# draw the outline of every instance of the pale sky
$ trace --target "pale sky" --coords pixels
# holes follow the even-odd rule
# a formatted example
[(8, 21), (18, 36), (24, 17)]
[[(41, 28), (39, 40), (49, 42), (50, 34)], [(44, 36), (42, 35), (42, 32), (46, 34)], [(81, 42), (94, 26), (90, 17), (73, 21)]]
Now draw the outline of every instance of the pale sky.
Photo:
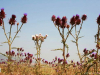
[[(21, 26), (21, 18), (22, 18), (24, 13), (27, 13), (27, 16), (28, 20), (26, 24), (24, 24), (21, 30), (21, 32), (19, 32), (17, 36), (20, 36), (20, 38), (16, 38), (13, 43), (12, 46), (13, 47), (23, 47), (24, 51), (24, 52), (28, 52), (32, 53), (36, 58), (35, 54), (36, 52), (34, 41), (32, 39), (32, 35), (38, 34), (41, 33), (44, 37), (47, 33), (49, 36), (44, 41), (41, 47), (41, 57), (46, 60), (51, 61), (56, 57), (54, 56), (60, 57), (58, 58), (63, 58), (62, 56), (62, 52), (60, 51), (51, 51), (52, 49), (63, 48), (63, 44), (61, 42), (62, 39), (58, 31), (51, 20), (52, 15), (58, 16), (61, 18), (64, 16), (66, 16), (68, 20), (68, 22), (66, 23), (70, 24), (69, 22), (71, 17), (74, 15), (79, 14), (80, 16), (80, 17), (84, 14), (88, 15), (87, 16), (87, 20), (83, 23), (82, 29), (79, 36), (84, 36), (83, 38), (79, 39), (79, 43), (78, 41), (80, 53), (83, 53), (83, 49), (86, 48), (89, 50), (91, 49), (95, 49), (96, 47), (95, 39), (94, 36), (97, 32), (97, 28), (98, 26), (96, 22), (96, 20), (98, 16), (100, 13), (100, 1), (98, 0), (23, 0), (0, 0), (0, 9), (3, 8), (6, 14), (6, 18), (4, 20), (5, 25), (6, 33), (8, 33), (10, 29), (10, 26), (8, 22), (12, 15), (13, 14), (17, 15), (16, 16), (16, 23), (19, 22), (19, 26)], [(70, 41), (75, 39), (70, 35), (69, 36), (66, 42), (69, 46), (69, 51), (70, 57), (67, 59), (70, 60), (74, 59), (74, 61), (79, 61), (79, 58), (77, 54), (77, 48), (75, 43), (74, 43)], [(2, 27), (0, 27), (0, 42), (8, 41), (7, 40), (4, 34)], [(9, 50), (9, 47), (7, 43), (6, 43), (1, 46), (0, 47), (0, 52), (4, 53)], [(17, 29), (17, 25), (13, 25), (15, 26), (12, 26), (12, 35), (11, 33), (12, 38), (13, 38)], [(73, 29), (72, 33), (75, 37), (75, 29)], [(80, 26), (77, 26), (77, 31), (78, 31)], [(67, 32), (67, 27), (65, 30), (66, 34)], [(16, 48), (15, 51), (16, 52), (17, 52)], [(67, 52), (67, 49), (66, 50)], [(1, 43), (0, 44), (1, 45)]]

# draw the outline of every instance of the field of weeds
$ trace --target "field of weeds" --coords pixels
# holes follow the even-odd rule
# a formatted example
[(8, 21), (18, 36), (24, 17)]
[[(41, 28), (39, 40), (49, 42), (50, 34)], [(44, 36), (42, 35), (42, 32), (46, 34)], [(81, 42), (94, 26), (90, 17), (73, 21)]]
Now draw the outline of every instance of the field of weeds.
[[(18, 33), (21, 29), (24, 24), (27, 23), (27, 14), (25, 13), (23, 17), (21, 19), (22, 25), (18, 29), (19, 23), (17, 23), (17, 30), (15, 35), (13, 39), (11, 36), (11, 34), (12, 26), (15, 25), (16, 19), (15, 21), (16, 15), (12, 15), (9, 21), (10, 27), (9, 38), (7, 35), (5, 31), (5, 27), (4, 22), (5, 15), (4, 8), (2, 8), (0, 12), (0, 28), (1, 26), (3, 30), (6, 37), (9, 48), (9, 51), (6, 51), (5, 54), (1, 53), (3, 56), (7, 57), (6, 62), (3, 58), (2, 60), (1, 58), (2, 62), (0, 62), (0, 75), (100, 75), (100, 56), (98, 52), (100, 48), (100, 45), (99, 40), (100, 42), (99, 34), (100, 26), (100, 14), (97, 18), (98, 30), (96, 35), (95, 36), (95, 42), (97, 43), (96, 47), (97, 47), (97, 51), (96, 49), (87, 50), (86, 48), (84, 49), (83, 50), (83, 55), (81, 55), (78, 46), (78, 42), (79, 38), (81, 38), (84, 36), (79, 37), (80, 32), (82, 28), (84, 21), (86, 21), (87, 17), (87, 15), (85, 14), (82, 15), (80, 19), (80, 15), (76, 14), (76, 16), (73, 16), (70, 20), (70, 25), (67, 24), (67, 20), (66, 16), (63, 16), (62, 19), (59, 17), (56, 18), (56, 17), (54, 14), (51, 18), (52, 22), (53, 20), (54, 25), (57, 29), (58, 30), (61, 37), (62, 38), (61, 43), (63, 44), (63, 48), (60, 48), (52, 50), (53, 51), (61, 50), (62, 52), (63, 59), (59, 58), (56, 55), (55, 57), (52, 61), (48, 61), (40, 57), (41, 48), (42, 44), (43, 43), (46, 38), (47, 40), (48, 35), (42, 36), (42, 34), (40, 34), (32, 35), (32, 39), (34, 42), (36, 47), (37, 53), (35, 55), (38, 57), (36, 58), (32, 55), (34, 54), (24, 52), (24, 49), (22, 48), (17, 48), (16, 46), (15, 50), (16, 48), (18, 52), (16, 53), (12, 50), (12, 46), (11, 46), (16, 37)], [(69, 48), (68, 44), (66, 44), (66, 41), (69, 35), (71, 35), (75, 40), (74, 42), (72, 39), (72, 42), (76, 44), (77, 48), (77, 50), (80, 61), (74, 62), (72, 59), (69, 64), (67, 61), (68, 61), (67, 58), (70, 57), (70, 53), (68, 52)], [(71, 32), (74, 27), (75, 29), (75, 36), (73, 36), (72, 32)], [(68, 30), (67, 35), (66, 37), (64, 34), (65, 32), (63, 31), (66, 29)], [(77, 25), (80, 25), (80, 27), (79, 31), (76, 30)], [(35, 61), (34, 65), (30, 65), (32, 64), (32, 60), (36, 60)], [(67, 49), (67, 53), (65, 53), (65, 49)], [(97, 39), (97, 42), (96, 41)]]

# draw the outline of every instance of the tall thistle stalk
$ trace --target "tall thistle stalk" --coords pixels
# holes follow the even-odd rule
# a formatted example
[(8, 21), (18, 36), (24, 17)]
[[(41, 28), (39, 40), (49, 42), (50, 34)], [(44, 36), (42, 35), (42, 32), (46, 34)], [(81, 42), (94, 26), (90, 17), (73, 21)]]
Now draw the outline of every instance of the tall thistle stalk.
[(100, 48), (100, 42), (99, 44), (100, 37), (99, 39), (100, 32), (99, 34), (100, 26), (99, 28), (100, 24), (100, 13), (99, 16), (97, 18), (98, 29), (97, 38), (97, 46), (96, 44), (97, 49), (97, 53), (96, 66), (96, 72), (98, 72), (98, 65), (99, 57), (98, 52)]
[[(39, 70), (40, 68), (40, 57), (41, 45), (43, 41), (44, 43), (44, 39), (46, 39), (48, 35), (45, 35), (44, 37), (40, 34), (38, 35), (34, 35), (36, 36), (32, 35), (32, 39), (34, 42), (36, 46), (37, 54), (36, 53), (37, 57), (37, 67), (39, 64)], [(38, 58), (39, 56), (39, 60), (38, 62)], [(39, 42), (40, 40), (40, 44)]]
[(64, 33), (64, 27), (62, 30), (63, 38), (62, 36), (63, 44), (63, 52), (64, 64), (64, 69), (65, 67), (65, 61), (66, 63), (65, 54), (65, 44)]
[[(56, 18), (55, 15), (52, 16), (52, 20), (56, 28), (58, 29), (59, 33), (62, 38), (62, 43), (63, 43), (63, 49), (60, 48), (60, 49), (56, 49), (54, 50), (55, 51), (55, 50), (62, 50), (63, 51), (63, 54), (62, 54), (63, 55), (63, 59), (65, 60), (63, 61), (63, 70), (65, 70), (66, 58), (65, 57), (67, 56), (65, 55), (65, 46), (67, 48), (67, 54), (68, 54), (68, 45), (66, 44), (66, 41), (69, 35), (69, 32), (71, 32), (72, 29), (73, 28), (73, 26), (71, 27), (70, 31), (68, 32), (66, 38), (64, 38), (64, 30), (66, 26), (66, 28), (69, 29), (70, 26), (66, 22), (67, 22), (67, 19), (66, 16), (63, 17), (62, 20), (59, 17), (57, 17), (57, 20)], [(62, 29), (62, 33), (60, 32), (60, 28)], [(59, 28), (59, 27), (61, 27)]]
[[(78, 14), (75, 14), (77, 15), (72, 17), (78, 21), (75, 21), (75, 32), (76, 38), (73, 36), (71, 32), (70, 33), (76, 41), (71, 41), (75, 43), (76, 43), (78, 53), (79, 59), (80, 57), (80, 61), (82, 64), (82, 59), (79, 51), (78, 44), (78, 39), (83, 37), (79, 37), (80, 31), (82, 28), (83, 21), (87, 19), (85, 18), (88, 16), (84, 15), (83, 15), (81, 19), (82, 19), (82, 24)], [(76, 25), (79, 25), (81, 22), (81, 25), (78, 33), (76, 30)]]

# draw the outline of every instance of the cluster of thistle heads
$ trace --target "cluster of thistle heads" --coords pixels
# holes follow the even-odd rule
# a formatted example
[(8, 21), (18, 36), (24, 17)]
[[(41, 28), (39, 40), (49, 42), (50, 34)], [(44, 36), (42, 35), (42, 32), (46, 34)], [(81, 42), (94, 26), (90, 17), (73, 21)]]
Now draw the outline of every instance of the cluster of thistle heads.
[(48, 35), (47, 34), (44, 36), (43, 37), (40, 33), (39, 36), (37, 33), (36, 35), (32, 35), (32, 40), (37, 41), (41, 40), (41, 42), (44, 42), (44, 39), (46, 39)]
[[(93, 59), (97, 59), (98, 57), (97, 58), (97, 53), (95, 52), (96, 50), (95, 49), (89, 50), (86, 49), (86, 48), (83, 50), (84, 54), (85, 55), (89, 55), (90, 53), (90, 57), (95, 58)], [(100, 55), (99, 57), (99, 61), (100, 61)]]
[[(46, 64), (52, 65), (52, 67), (55, 67), (59, 64), (65, 64), (63, 63), (67, 64), (68, 65), (67, 59), (64, 63), (64, 60), (65, 59), (57, 58), (57, 57), (56, 55), (55, 60), (54, 58), (52, 62), (50, 62), (44, 59), (42, 59), (42, 62)], [(72, 64), (74, 68), (75, 66), (76, 68), (76, 64), (78, 66), (82, 66), (82, 64), (77, 61), (75, 64), (75, 61), (74, 63), (72, 59), (70, 64)], [(56, 61), (58, 64), (55, 64)], [(83, 60), (82, 63), (84, 62)]]
[[(5, 15), (4, 8), (2, 8), (0, 14), (0, 26), (2, 26), (3, 20), (4, 19), (6, 14)], [(9, 21), (9, 24), (14, 25), (15, 25), (16, 19), (15, 21), (16, 15), (13, 14)], [(21, 17), (21, 22), (24, 23), (28, 22), (27, 21), (27, 16), (26, 12), (22, 18)], [(19, 23), (16, 24), (19, 25)]]
[[(10, 51), (10, 54), (13, 58), (13, 56), (17, 57), (18, 55), (18, 57), (25, 56), (25, 58), (20, 60), (19, 62), (21, 63), (22, 62), (30, 61), (28, 62), (32, 63), (32, 60), (33, 54), (27, 53), (21, 53), (25, 50), (21, 48), (17, 48), (18, 53), (16, 55), (14, 51)], [(6, 51), (6, 54), (9, 55), (9, 51)]]
[[(32, 59), (35, 59), (37, 62), (37, 60), (41, 60), (42, 59), (42, 62), (46, 64), (52, 65), (52, 67), (56, 67), (58, 65), (56, 64), (54, 63), (57, 62), (59, 64), (65, 64), (63, 63), (68, 64), (67, 60), (64, 62), (64, 59), (58, 58), (57, 59), (57, 55), (53, 60), (53, 61), (50, 62), (46, 60), (41, 58), (38, 58), (38, 59), (32, 56), (34, 55), (30, 53), (24, 53), (25, 58), (20, 60), (18, 63), (24, 62), (24, 63), (28, 61), (31, 65), (32, 61)], [(90, 54), (92, 54), (89, 56), (95, 59), (97, 59), (97, 53), (94, 53), (95, 50), (94, 49), (89, 51), (85, 48), (83, 51), (85, 55), (89, 53)], [(78, 66), (82, 66), (83, 61), (84, 62), (83, 60), (82, 63), (79, 63), (78, 60), (75, 64), (75, 62), (72, 61), (74, 60), (71, 60), (71, 64), (73, 64), (73, 67), (76, 67), (76, 64)], [(11, 55), (14, 56), (15, 52), (13, 51), (12, 50)], [(1, 62), (0, 63), (1, 64), (7, 64), (3, 61)], [(69, 57), (69, 52), (66, 56), (67, 59)], [(21, 50), (21, 48), (17, 51), (22, 51), (24, 49)], [(9, 52), (6, 52), (6, 54), (9, 54)], [(16, 56), (19, 56), (18, 52)], [(20, 56), (23, 55), (21, 52)], [(99, 58), (100, 58), (100, 57), (99, 56)], [(99, 60), (100, 62), (100, 59)], [(12, 61), (13, 61), (13, 60), (12, 59)]]
[[(70, 27), (67, 22), (67, 20), (66, 16), (63, 16), (61, 20), (60, 17), (55, 18), (57, 17), (54, 15), (53, 15), (51, 19), (52, 19), (52, 20), (55, 24), (56, 25), (62, 28), (66, 28), (64, 27), (69, 28)], [(73, 25), (79, 25), (81, 23), (81, 19), (83, 21), (85, 21), (87, 17), (88, 16), (84, 14), (84, 16), (83, 14), (80, 20), (80, 17), (77, 13), (75, 17), (74, 15), (70, 20), (70, 24)]]

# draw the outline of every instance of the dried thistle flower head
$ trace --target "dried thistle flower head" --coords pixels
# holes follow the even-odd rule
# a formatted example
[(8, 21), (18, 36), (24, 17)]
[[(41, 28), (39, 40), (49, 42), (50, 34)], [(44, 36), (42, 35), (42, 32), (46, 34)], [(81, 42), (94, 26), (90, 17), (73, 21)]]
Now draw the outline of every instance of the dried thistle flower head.
[(36, 40), (36, 38), (33, 34), (32, 36), (32, 40)]
[(47, 38), (48, 34), (46, 34), (46, 36)]
[(38, 34), (34, 35), (36, 36), (36, 41), (40, 40), (39, 39), (39, 38)]
[(44, 42), (44, 37), (43, 38), (42, 36), (41, 41)]
[(34, 35), (37, 36), (38, 36), (38, 34)]
[(48, 35), (46, 34), (44, 37), (44, 39), (46, 39)]

